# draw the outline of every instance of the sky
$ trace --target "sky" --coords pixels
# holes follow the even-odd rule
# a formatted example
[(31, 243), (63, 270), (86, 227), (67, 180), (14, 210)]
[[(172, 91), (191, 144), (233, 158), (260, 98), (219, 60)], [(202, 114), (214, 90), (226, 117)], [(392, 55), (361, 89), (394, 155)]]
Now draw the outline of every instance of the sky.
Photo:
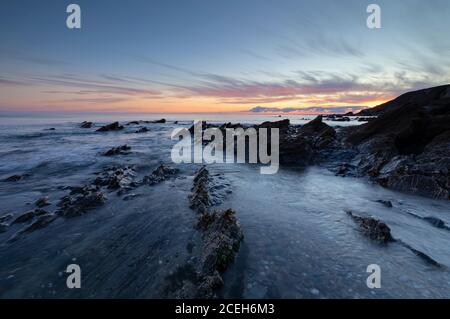
[[(375, 106), (407, 91), (450, 83), (450, 0), (398, 0), (394, 1), (332, 0), (131, 0), (127, 1), (105, 0), (42, 0), (38, 1), (2, 0), (0, 4), (0, 111), (180, 112), (236, 112), (266, 108), (270, 110), (286, 109), (301, 113), (302, 108), (324, 107), (333, 108)], [(371, 2), (381, 6), (381, 29), (368, 29), (366, 8)], [(81, 29), (68, 29), (66, 8), (72, 2), (81, 7)]]

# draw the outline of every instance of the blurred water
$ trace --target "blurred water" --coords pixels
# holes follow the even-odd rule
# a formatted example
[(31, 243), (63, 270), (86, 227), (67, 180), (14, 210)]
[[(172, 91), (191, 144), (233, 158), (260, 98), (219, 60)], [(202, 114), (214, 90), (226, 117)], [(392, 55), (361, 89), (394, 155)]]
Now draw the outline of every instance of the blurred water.
[[(284, 168), (276, 175), (260, 175), (257, 165), (210, 165), (211, 171), (223, 173), (232, 186), (233, 192), (221, 206), (235, 209), (246, 237), (236, 261), (225, 274), (226, 285), (221, 292), (225, 297), (261, 298), (265, 297), (314, 298), (399, 298), (403, 297), (450, 298), (450, 231), (436, 228), (426, 221), (415, 216), (439, 218), (450, 226), (450, 203), (394, 192), (360, 179), (336, 177), (324, 168), (312, 167), (305, 170)], [(187, 198), (197, 165), (181, 166), (180, 178), (152, 187), (144, 187), (136, 190), (142, 195), (129, 203), (111, 193), (105, 206), (84, 216), (69, 220), (60, 220), (13, 243), (5, 243), (15, 229), (0, 234), (0, 297), (160, 297), (165, 277), (190, 257), (184, 246), (197, 236), (193, 228), (195, 213), (190, 210)], [(150, 131), (143, 134), (134, 134), (138, 126), (127, 126), (120, 132), (99, 133), (92, 129), (79, 129), (79, 122), (95, 118), (84, 118), (17, 120), (0, 119), (0, 179), (16, 174), (30, 174), (17, 183), (0, 183), (0, 213), (21, 213), (32, 208), (31, 202), (47, 194), (53, 204), (66, 193), (60, 187), (81, 184), (93, 178), (93, 174), (109, 164), (135, 165), (138, 175), (146, 175), (162, 161), (170, 163), (170, 133), (175, 126), (191, 126), (188, 117), (168, 118), (182, 123), (144, 124)], [(382, 245), (371, 241), (362, 235), (355, 223), (344, 213), (346, 209), (377, 217), (388, 224), (394, 237), (442, 264), (442, 268), (433, 267), (400, 243)], [(75, 292), (66, 289), (60, 273), (74, 257), (81, 264), (87, 277), (84, 290)], [(382, 288), (373, 290), (366, 287), (366, 266), (374, 263), (380, 265), (382, 272)], [(126, 144), (133, 148), (129, 156), (106, 157), (99, 155), (111, 147)], [(121, 120), (160, 119), (164, 115), (144, 118), (134, 115)], [(390, 200), (394, 208), (387, 208), (375, 200)], [(102, 124), (119, 118), (103, 118)], [(228, 118), (220, 122), (234, 121)]]

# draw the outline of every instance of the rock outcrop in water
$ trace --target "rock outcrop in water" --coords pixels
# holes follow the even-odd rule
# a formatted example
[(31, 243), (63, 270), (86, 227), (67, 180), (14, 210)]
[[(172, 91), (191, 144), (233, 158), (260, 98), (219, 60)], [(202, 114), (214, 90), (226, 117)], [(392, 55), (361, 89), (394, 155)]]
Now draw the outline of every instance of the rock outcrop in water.
[(82, 128), (92, 128), (93, 124), (92, 122), (85, 121), (81, 123), (80, 126)]
[[(217, 196), (217, 184), (206, 168), (202, 167), (196, 174), (194, 178), (193, 194), (190, 196), (191, 208), (197, 211), (199, 215), (195, 228), (201, 232), (202, 242), (202, 246), (200, 250), (200, 255), (179, 268), (176, 273), (167, 278), (170, 284), (166, 291), (167, 297), (176, 298), (216, 298), (216, 290), (224, 284), (221, 273), (227, 269), (228, 265), (234, 261), (236, 254), (239, 250), (243, 235), (241, 228), (235, 216), (235, 212), (231, 209), (209, 212), (209, 207), (215, 203), (211, 199)], [(215, 193), (215, 195), (210, 196), (210, 193)]]
[(172, 168), (169, 166), (164, 164), (160, 164), (150, 175), (144, 177), (143, 179), (143, 183), (147, 185), (154, 185), (160, 183), (164, 181), (168, 178), (177, 174), (178, 173), (178, 169)]
[(106, 156), (122, 155), (126, 155), (130, 154), (131, 147), (127, 145), (121, 145), (123, 146), (114, 147), (109, 150), (102, 155)]
[(103, 126), (95, 131), (100, 132), (116, 131), (124, 129), (125, 128), (118, 123), (120, 122), (116, 122)]
[(390, 228), (384, 223), (371, 217), (363, 217), (356, 215), (351, 211), (347, 211), (347, 213), (359, 226), (364, 234), (371, 239), (385, 243), (393, 241), (391, 234)]
[(436, 198), (450, 199), (450, 85), (409, 93), (388, 103), (389, 107), (384, 107), (383, 112), (377, 119), (357, 127), (351, 127), (346, 129), (344, 140), (359, 152), (352, 162), (354, 169), (350, 171), (357, 176), (367, 175), (380, 184), (386, 187), (398, 190)]

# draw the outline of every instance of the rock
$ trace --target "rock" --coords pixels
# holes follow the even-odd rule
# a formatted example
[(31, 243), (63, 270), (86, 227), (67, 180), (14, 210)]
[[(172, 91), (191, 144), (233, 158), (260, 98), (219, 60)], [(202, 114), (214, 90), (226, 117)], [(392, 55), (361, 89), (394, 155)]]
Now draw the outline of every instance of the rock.
[(146, 127), (143, 127), (138, 130), (134, 132), (136, 133), (145, 133), (149, 131), (150, 130)]
[(53, 128), (49, 128), (45, 130), (49, 131), (54, 131), (57, 129)]
[(49, 203), (49, 199), (46, 195), (45, 197), (43, 197), (39, 199), (35, 202), (35, 205), (40, 208), (46, 206), (51, 205), (50, 201)]
[(209, 172), (205, 166), (202, 166), (198, 171), (195, 176), (193, 182), (194, 184), (192, 188), (192, 193), (189, 197), (190, 204), (190, 208), (195, 210), (199, 213), (203, 214), (211, 204), (210, 196), (208, 191), (210, 179)]
[(80, 126), (82, 128), (92, 128), (93, 124), (92, 122), (85, 121), (81, 123)]
[(104, 186), (110, 189), (116, 189), (128, 187), (134, 187), (138, 185), (134, 183), (133, 179), (135, 175), (133, 170), (130, 166), (122, 167), (118, 167), (112, 166), (114, 167), (109, 167), (99, 174), (99, 176), (94, 180), (93, 185), (100, 186)]
[(376, 202), (380, 203), (389, 208), (392, 208), (393, 206), (391, 201), (387, 200), (376, 200)]
[(129, 122), (125, 125), (139, 125), (139, 121), (130, 121), (132, 122)]
[(407, 93), (370, 111), (380, 116), (361, 126), (345, 129), (344, 140), (359, 151), (358, 157), (358, 169), (361, 176), (368, 175), (375, 181), (386, 187), (402, 191), (435, 198), (450, 199), (450, 177), (449, 172), (450, 158), (450, 85)]
[(230, 209), (222, 211), (218, 211), (211, 213), (202, 214), (198, 221), (197, 228), (203, 232), (204, 247), (203, 248), (201, 260), (202, 264), (202, 272), (208, 274), (214, 273), (216, 270), (220, 272), (225, 271), (228, 265), (233, 262), (237, 251), (239, 250), (240, 244), (243, 239), (243, 234), (239, 224), (235, 216), (235, 212)]
[(3, 180), (5, 182), (15, 182), (19, 181), (24, 177), (20, 175), (13, 175)]
[(157, 120), (152, 123), (162, 124), (166, 123), (166, 119), (162, 118), (164, 119)]
[(264, 122), (256, 127), (260, 128), (277, 128), (281, 130), (285, 130), (289, 128), (290, 123), (289, 119), (285, 119), (283, 120), (271, 122), (269, 121)]
[(160, 164), (150, 175), (144, 177), (143, 182), (145, 184), (150, 185), (154, 185), (160, 183), (164, 181), (169, 177), (174, 175), (177, 174), (178, 170), (170, 167), (164, 164)]
[(44, 210), (40, 209), (34, 209), (36, 210), (29, 211), (24, 213), (16, 218), (12, 223), (12, 224), (23, 223), (27, 222), (31, 220), (35, 217), (42, 215), (48, 214), (48, 212)]
[(123, 155), (127, 155), (131, 153), (127, 151), (129, 151), (132, 148), (127, 145), (121, 145), (123, 146), (114, 147), (109, 150), (102, 155), (106, 156)]
[(393, 241), (391, 234), (390, 228), (384, 223), (371, 217), (363, 217), (355, 215), (350, 211), (347, 211), (347, 213), (360, 227), (365, 235), (369, 237), (370, 239), (378, 241), (385, 243)]
[(36, 221), (35, 221), (31, 224), (21, 231), (21, 233), (26, 233), (34, 231), (45, 227), (59, 217), (55, 214), (51, 213), (47, 213), (38, 217)]
[(70, 196), (66, 196), (62, 198), (58, 205), (59, 207), (57, 214), (64, 217), (74, 217), (82, 215), (86, 213), (90, 210), (95, 208), (105, 203), (105, 197), (103, 193), (99, 191), (86, 191), (86, 193)]
[(100, 128), (95, 131), (102, 132), (113, 131), (122, 130), (124, 127), (119, 124), (119, 122), (115, 122), (110, 124), (100, 127), (102, 128)]
[(11, 219), (12, 219), (13, 215), (14, 214), (8, 213), (10, 214), (5, 214), (1, 216), (0, 217), (0, 223), (2, 223)]

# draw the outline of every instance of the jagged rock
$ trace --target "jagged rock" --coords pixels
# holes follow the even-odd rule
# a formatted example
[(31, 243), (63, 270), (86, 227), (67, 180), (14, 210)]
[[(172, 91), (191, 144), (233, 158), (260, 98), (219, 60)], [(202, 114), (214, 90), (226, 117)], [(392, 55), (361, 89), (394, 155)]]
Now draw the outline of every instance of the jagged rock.
[(149, 131), (150, 130), (146, 127), (143, 127), (138, 130), (134, 132), (136, 133), (145, 133)]
[(102, 192), (98, 191), (86, 191), (85, 193), (81, 193), (74, 195), (64, 196), (58, 204), (59, 208), (57, 212), (58, 216), (69, 217), (73, 217), (82, 215), (86, 213), (90, 210), (99, 206), (103, 204), (105, 200), (105, 196)]
[(40, 209), (34, 209), (36, 210), (29, 211), (24, 213), (16, 218), (11, 224), (23, 223), (27, 222), (31, 220), (35, 217), (42, 215), (48, 214), (48, 212), (44, 210)]
[(131, 150), (131, 147), (127, 145), (121, 145), (123, 146), (114, 147), (109, 150), (102, 155), (106, 156), (123, 155), (125, 155), (130, 154), (129, 150)]
[(202, 214), (206, 212), (207, 209), (211, 204), (210, 198), (208, 190), (208, 186), (210, 178), (209, 176), (209, 172), (205, 166), (204, 166), (199, 169), (194, 178), (193, 182), (192, 193), (189, 197), (190, 204), (190, 208), (193, 209)]
[(35, 202), (35, 205), (40, 208), (46, 206), (51, 205), (50, 201), (49, 203), (49, 199), (46, 195), (45, 197), (43, 197), (39, 199)]
[(162, 124), (166, 123), (166, 120), (164, 119), (159, 119), (161, 120), (157, 120), (152, 123)]
[(346, 136), (343, 138), (360, 152), (356, 158), (358, 176), (368, 175), (385, 187), (435, 198), (450, 199), (450, 177), (449, 172), (450, 158), (450, 85), (407, 93), (370, 111), (379, 114), (378, 118), (360, 126), (344, 129)]
[(92, 128), (93, 124), (92, 122), (84, 121), (83, 121), (80, 126), (82, 128)]
[(240, 244), (243, 238), (243, 234), (239, 224), (235, 216), (235, 212), (230, 209), (223, 211), (218, 211), (211, 213), (202, 214), (196, 227), (203, 232), (204, 246), (202, 256), (203, 271), (210, 274), (214, 270), (221, 272), (225, 270), (229, 264), (233, 262), (237, 251), (239, 250)]
[(110, 124), (100, 127), (102, 128), (97, 129), (98, 132), (102, 132), (113, 131), (122, 130), (124, 127), (119, 124), (119, 122), (115, 122)]
[(12, 219), (13, 215), (14, 214), (8, 213), (10, 214), (5, 214), (1, 216), (0, 217), (0, 223), (2, 223), (11, 219)]
[(135, 176), (134, 172), (132, 168), (127, 166), (123, 168), (117, 167), (111, 167), (107, 168), (102, 172), (99, 175), (94, 181), (93, 184), (97, 186), (105, 186), (110, 189), (117, 189), (127, 187), (133, 187), (137, 186), (133, 180), (134, 176)]
[(21, 175), (13, 175), (3, 180), (5, 182), (15, 182), (19, 181), (24, 177)]
[(164, 164), (160, 164), (150, 175), (144, 177), (143, 182), (144, 184), (151, 185), (157, 184), (165, 180), (169, 177), (174, 175), (177, 174), (178, 170), (170, 167)]
[(390, 228), (384, 223), (371, 217), (363, 217), (355, 215), (350, 211), (345, 212), (359, 225), (363, 233), (371, 239), (386, 243), (394, 240), (391, 235)]

